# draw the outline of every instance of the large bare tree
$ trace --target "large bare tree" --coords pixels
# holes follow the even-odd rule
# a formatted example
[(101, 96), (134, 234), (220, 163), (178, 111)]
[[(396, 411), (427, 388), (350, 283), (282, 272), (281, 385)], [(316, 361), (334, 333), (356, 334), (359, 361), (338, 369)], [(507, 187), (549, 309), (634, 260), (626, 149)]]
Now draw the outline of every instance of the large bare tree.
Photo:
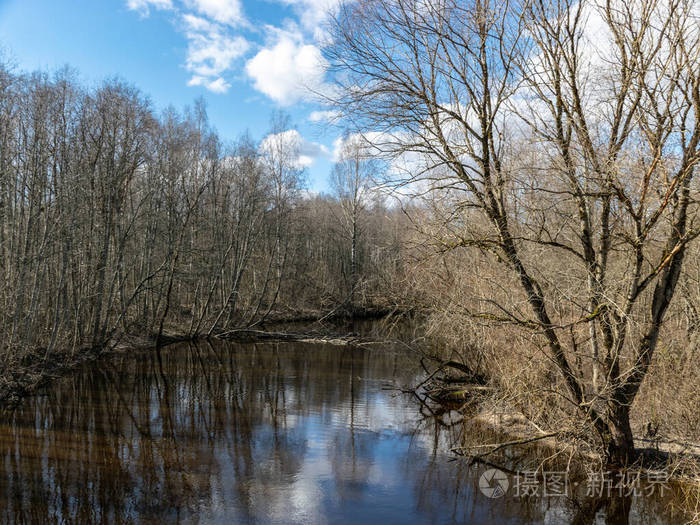
[(517, 295), (504, 300), (493, 287), (472, 310), (473, 317), (512, 324), (532, 333), (545, 347), (552, 368), (559, 372), (563, 386), (559, 393), (599, 440), (610, 463), (627, 464), (635, 458), (629, 412), (654, 356), (665, 315), (675, 293), (687, 246), (698, 234), (695, 174), (700, 136), (700, 71), (697, 8), (692, 0), (575, 1), (564, 0), (361, 0), (344, 4), (332, 25), (333, 44), (325, 51), (337, 88), (334, 102), (358, 131), (371, 132), (376, 150), (409, 166), (394, 182), (441, 195), (445, 236), (437, 240), (442, 247), (476, 249), (494, 256), (515, 279), (528, 309), (520, 309)]

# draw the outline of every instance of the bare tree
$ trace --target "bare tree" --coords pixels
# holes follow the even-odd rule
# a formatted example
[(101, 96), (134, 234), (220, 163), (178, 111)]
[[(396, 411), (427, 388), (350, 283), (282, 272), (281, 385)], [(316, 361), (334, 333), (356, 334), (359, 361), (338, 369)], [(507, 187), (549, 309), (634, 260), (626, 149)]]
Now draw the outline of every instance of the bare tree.
[[(288, 260), (292, 209), (303, 183), (303, 167), (299, 166), (300, 149), (301, 145), (296, 131), (292, 128), (289, 116), (285, 113), (277, 112), (272, 114), (269, 134), (261, 143), (262, 161), (271, 182), (272, 232), (273, 251), (269, 259), (259, 303), (252, 317), (256, 317), (264, 300), (269, 300), (261, 320), (265, 320), (278, 300)], [(267, 292), (272, 282), (272, 298), (267, 298)]]
[[(0, 293), (0, 398), (9, 386), (37, 380), (35, 370), (84, 351), (104, 349), (120, 342), (123, 335), (161, 343), (169, 332), (188, 337), (259, 323), (273, 313), (309, 308), (335, 309), (341, 301), (337, 288), (344, 287), (340, 261), (345, 246), (333, 226), (327, 201), (340, 210), (339, 201), (324, 197), (306, 199), (300, 190), (303, 186), (302, 140), (285, 115), (274, 115), (269, 136), (258, 142), (246, 135), (227, 146), (210, 126), (202, 100), (181, 112), (170, 107), (156, 115), (143, 93), (121, 80), (109, 80), (94, 88), (81, 87), (74, 72), (67, 68), (54, 73), (17, 73), (0, 61), (0, 270), (5, 284)], [(32, 374), (17, 373), (24, 366), (32, 366)], [(15, 391), (26, 390), (35, 385), (22, 384)]]
[(354, 313), (355, 303), (355, 294), (357, 290), (359, 277), (359, 243), (363, 228), (362, 224), (365, 211), (371, 197), (370, 193), (372, 177), (378, 175), (378, 161), (371, 153), (371, 147), (363, 143), (361, 137), (348, 137), (343, 142), (338, 160), (334, 165), (331, 176), (331, 185), (340, 203), (342, 215), (341, 220), (342, 229), (349, 242), (350, 251), (349, 274), (346, 279), (348, 288), (347, 293), (347, 300), (350, 311)]
[[(587, 422), (613, 464), (626, 464), (635, 458), (629, 411), (652, 360), (666, 311), (674, 295), (687, 244), (696, 238), (694, 170), (698, 159), (700, 96), (697, 25), (693, 2), (686, 0), (644, 0), (629, 2), (536, 2), (425, 0), (358, 1), (343, 6), (333, 25), (334, 46), (326, 52), (339, 88), (336, 103), (358, 130), (372, 131), (376, 149), (389, 156), (410, 161), (406, 177), (395, 182), (439, 194), (443, 214), (436, 244), (443, 249), (475, 248), (496, 258), (515, 278), (530, 313), (522, 310), (511, 293), (504, 299), (493, 286), (470, 309), (475, 318), (511, 324), (533, 333), (545, 346), (551, 364), (564, 381), (557, 393)], [(609, 44), (598, 62), (586, 54), (592, 41), (584, 39), (592, 16), (598, 16), (605, 34), (590, 37)], [(541, 254), (556, 255), (568, 271), (546, 265)], [(589, 351), (577, 344), (586, 328)]]

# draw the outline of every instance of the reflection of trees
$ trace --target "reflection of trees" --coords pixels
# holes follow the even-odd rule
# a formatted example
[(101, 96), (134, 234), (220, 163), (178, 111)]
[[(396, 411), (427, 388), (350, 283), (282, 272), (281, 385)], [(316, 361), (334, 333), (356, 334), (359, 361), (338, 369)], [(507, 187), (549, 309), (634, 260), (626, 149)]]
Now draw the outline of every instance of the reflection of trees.
[[(290, 492), (310, 489), (297, 483), (310, 478), (317, 484), (306, 506), (336, 522), (387, 485), (397, 493), (392, 504), (398, 516), (420, 516), (427, 522), (541, 522), (550, 510), (542, 500), (507, 499), (495, 505), (474, 491), (481, 470), (461, 461), (449, 462), (445, 453), (459, 438), (462, 414), (422, 404), (410, 396), (382, 390), (383, 383), (412, 384), (416, 368), (407, 357), (394, 352), (309, 345), (236, 345), (199, 343), (121, 357), (57, 383), (46, 395), (30, 399), (0, 427), (0, 452), (5, 476), (0, 479), (0, 522), (80, 522), (113, 523), (141, 521), (213, 520), (224, 516), (234, 522), (293, 521)], [(573, 523), (589, 523), (601, 508), (609, 515), (608, 523), (632, 523), (640, 513), (624, 501), (585, 501), (557, 502)]]
[[(199, 502), (218, 497), (227, 502), (235, 501), (242, 520), (255, 514), (254, 501), (275, 502), (278, 487), (292, 479), (302, 467), (307, 450), (306, 430), (298, 418), (312, 415), (327, 423), (336, 415), (342, 421), (353, 419), (357, 404), (351, 400), (363, 383), (351, 377), (390, 378), (394, 363), (392, 356), (371, 358), (363, 350), (346, 351), (322, 346), (306, 346), (300, 351), (290, 351), (289, 345), (244, 345), (231, 352), (226, 345), (202, 343), (168, 348), (162, 351), (115, 359), (97, 368), (92, 366), (79, 376), (59, 381), (45, 396), (30, 399), (2, 428), (0, 446), (5, 476), (0, 482), (0, 521), (72, 521), (117, 522), (145, 518), (174, 518), (192, 516), (199, 510)], [(336, 454), (345, 454), (347, 447), (340, 444)]]
[[(406, 461), (405, 477), (413, 481), (415, 508), (433, 523), (570, 523), (574, 525), (587, 525), (597, 523), (612, 525), (675, 523), (673, 516), (669, 515), (668, 505), (672, 492), (662, 499), (657, 491), (652, 497), (619, 496), (618, 489), (612, 486), (609, 497), (591, 497), (587, 496), (585, 471), (574, 469), (570, 483), (579, 482), (576, 486), (570, 486), (569, 497), (536, 498), (516, 496), (513, 483), (518, 471), (563, 472), (572, 468), (567, 459), (552, 454), (552, 450), (537, 444), (528, 447), (508, 448), (490, 459), (471, 464), (466, 457), (452, 462), (449, 455), (439, 454), (457, 443), (490, 443), (507, 441), (513, 437), (477, 423), (464, 424), (464, 415), (475, 410), (469, 405), (457, 411), (433, 402), (418, 394), (412, 394), (418, 408), (413, 435), (421, 438), (424, 446), (408, 452), (412, 459)], [(478, 487), (479, 476), (488, 468), (497, 468), (507, 473), (511, 482), (509, 495), (496, 501), (490, 500), (480, 494)], [(644, 493), (647, 489), (642, 482), (639, 493)], [(432, 455), (425, 455), (426, 449), (432, 451)]]
[[(613, 486), (609, 497), (587, 497), (584, 478), (580, 486), (570, 488), (568, 497), (537, 498), (516, 496), (513, 483), (518, 471), (528, 470), (542, 464), (543, 459), (552, 453), (536, 447), (532, 447), (497, 459), (495, 463), (487, 461), (474, 464), (463, 458), (451, 462), (443, 455), (436, 454), (428, 456), (421, 450), (412, 451), (413, 460), (407, 461), (406, 477), (413, 480), (414, 486), (415, 507), (433, 523), (569, 523), (573, 525), (588, 525), (600, 523), (615, 525), (674, 523), (665, 506), (669, 498), (635, 498), (619, 495)], [(427, 410), (424, 406), (416, 433), (433, 441), (427, 447), (437, 450), (441, 448), (445, 435), (454, 431), (455, 426), (450, 423), (449, 413), (438, 409)], [(506, 497), (494, 501), (482, 496), (478, 489), (479, 476), (488, 468), (498, 468), (509, 474), (510, 487)], [(552, 472), (567, 470), (565, 465), (553, 466), (545, 470)], [(487, 437), (488, 442), (494, 442), (494, 437)]]

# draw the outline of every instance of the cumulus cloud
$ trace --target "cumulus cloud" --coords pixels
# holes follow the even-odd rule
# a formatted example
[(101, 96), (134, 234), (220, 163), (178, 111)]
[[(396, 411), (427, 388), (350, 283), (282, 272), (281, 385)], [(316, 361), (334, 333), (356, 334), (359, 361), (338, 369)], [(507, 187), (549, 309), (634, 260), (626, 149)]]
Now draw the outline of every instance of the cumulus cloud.
[(333, 142), (332, 161), (338, 162), (351, 158), (358, 147), (362, 156), (368, 159), (375, 159), (381, 167), (373, 178), (372, 197), (376, 198), (380, 195), (385, 199), (385, 205), (391, 205), (390, 197), (398, 202), (407, 202), (412, 199), (425, 195), (434, 183), (432, 179), (432, 168), (435, 164), (435, 159), (417, 152), (408, 150), (402, 151), (404, 147), (415, 141), (408, 132), (378, 132), (355, 133), (338, 138)]
[(220, 29), (217, 24), (213, 23), (207, 19), (191, 13), (186, 13), (182, 15), (182, 20), (187, 30), (194, 32), (218, 32)]
[[(337, 11), (341, 0), (275, 0), (280, 3), (292, 7), (298, 19), (293, 22), (287, 21), (286, 30), (267, 25), (266, 30), (270, 36), (269, 41), (246, 65), (246, 71), (256, 89), (281, 105), (289, 105), (299, 101), (312, 99), (316, 94), (326, 92), (329, 88), (323, 83), (327, 64), (320, 50), (328, 38), (324, 27), (329, 15)], [(319, 112), (312, 113), (311, 120), (315, 122), (331, 119), (330, 112)]]
[(318, 159), (329, 156), (329, 152), (327, 147), (319, 143), (313, 142), (302, 138), (299, 150), (300, 154), (299, 161), (303, 166), (311, 166)]
[(215, 93), (225, 93), (231, 87), (229, 83), (225, 81), (222, 77), (218, 77), (212, 80), (212, 79), (196, 75), (188, 81), (188, 86), (202, 86), (211, 91)]
[(194, 32), (188, 34), (188, 45), (186, 66), (188, 70), (199, 76), (209, 77), (216, 76), (231, 68), (233, 62), (247, 51), (249, 44), (243, 37), (231, 37), (218, 33), (198, 33)]
[(215, 21), (220, 23), (234, 26), (241, 25), (245, 20), (242, 7), (240, 0), (187, 0), (186, 5), (201, 14)]
[(279, 133), (267, 135), (261, 142), (260, 149), (264, 154), (279, 152), (284, 152), (292, 157), (291, 163), (301, 169), (309, 167), (314, 164), (317, 159), (329, 156), (330, 152), (324, 145), (304, 139), (298, 131), (294, 129), (290, 129)]
[(178, 27), (187, 40), (187, 49), (185, 67), (192, 75), (187, 84), (191, 86), (201, 86), (215, 93), (225, 93), (232, 86), (223, 76), (233, 70), (236, 61), (250, 49), (249, 41), (241, 35), (232, 34), (231, 28), (246, 24), (240, 0), (126, 0), (127, 8), (138, 11), (144, 16), (148, 16), (151, 8), (174, 11), (177, 15)]
[[(191, 74), (187, 85), (203, 87), (215, 93), (226, 93), (231, 86), (230, 80), (234, 72), (243, 62), (237, 62), (249, 53), (257, 36), (263, 35), (264, 41), (256, 45), (256, 53), (245, 62), (244, 71), (255, 89), (281, 105), (289, 105), (302, 100), (311, 100), (315, 94), (329, 90), (323, 79), (327, 66), (320, 49), (325, 41), (323, 28), (327, 15), (337, 9), (340, 0), (272, 0), (290, 7), (295, 13), (294, 20), (284, 20), (283, 28), (270, 25), (264, 26), (262, 31), (253, 30), (253, 24), (246, 19), (242, 0), (125, 0), (127, 7), (147, 17), (152, 9), (173, 11), (177, 28), (188, 41), (184, 67)], [(319, 122), (334, 119), (330, 112), (317, 111), (310, 116), (310, 121)]]
[(319, 110), (317, 111), (312, 111), (309, 116), (308, 120), (315, 123), (320, 122), (334, 122), (338, 120), (341, 116), (340, 112), (331, 110)]
[(392, 154), (394, 150), (401, 148), (408, 138), (408, 135), (400, 133), (377, 132), (373, 131), (362, 133), (354, 133), (336, 138), (333, 143), (332, 161), (335, 162), (342, 160), (348, 151), (359, 150), (363, 156), (380, 158)]
[(325, 29), (325, 24), (329, 14), (336, 12), (340, 4), (340, 0), (278, 0), (279, 2), (293, 7), (298, 17), (302, 28), (306, 31), (311, 34), (316, 42), (324, 41), (327, 37)]
[(221, 25), (201, 17), (188, 13), (183, 15), (182, 19), (185, 29), (185, 34), (188, 41), (186, 67), (193, 75), (187, 84), (191, 86), (202, 86), (216, 93), (224, 93), (230, 88), (230, 84), (221, 75), (231, 70), (236, 60), (244, 55), (249, 48), (248, 40), (240, 36), (230, 36)]
[(288, 105), (303, 99), (309, 99), (316, 93), (323, 90), (323, 79), (327, 65), (318, 47), (312, 44), (305, 44), (300, 34), (291, 32), (272, 29), (277, 36), (270, 45), (263, 48), (251, 59), (246, 63), (246, 72), (252, 80), (255, 88), (275, 101), (282, 105)]

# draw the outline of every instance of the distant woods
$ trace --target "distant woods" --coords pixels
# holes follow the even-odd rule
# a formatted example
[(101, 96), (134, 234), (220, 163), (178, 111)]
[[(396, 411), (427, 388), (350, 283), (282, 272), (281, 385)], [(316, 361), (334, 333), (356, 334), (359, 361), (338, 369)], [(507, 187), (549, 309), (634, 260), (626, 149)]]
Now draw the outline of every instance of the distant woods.
[(298, 144), (283, 138), (290, 125), (281, 115), (273, 117), (269, 137), (258, 144), (247, 135), (228, 145), (210, 127), (201, 101), (182, 112), (169, 108), (157, 115), (143, 93), (120, 81), (109, 81), (94, 90), (80, 86), (69, 72), (17, 74), (0, 65), (0, 269), (5, 283), (0, 294), (0, 336), (4, 363), (30, 349), (44, 352), (100, 346), (124, 333), (155, 335), (171, 331), (193, 335), (258, 323), (273, 316), (332, 310), (352, 300), (359, 307), (371, 303), (378, 290), (390, 283), (399, 263), (399, 215), (368, 199), (353, 209), (353, 226), (348, 230), (346, 197), (310, 196), (304, 192), (303, 173), (298, 164)]

